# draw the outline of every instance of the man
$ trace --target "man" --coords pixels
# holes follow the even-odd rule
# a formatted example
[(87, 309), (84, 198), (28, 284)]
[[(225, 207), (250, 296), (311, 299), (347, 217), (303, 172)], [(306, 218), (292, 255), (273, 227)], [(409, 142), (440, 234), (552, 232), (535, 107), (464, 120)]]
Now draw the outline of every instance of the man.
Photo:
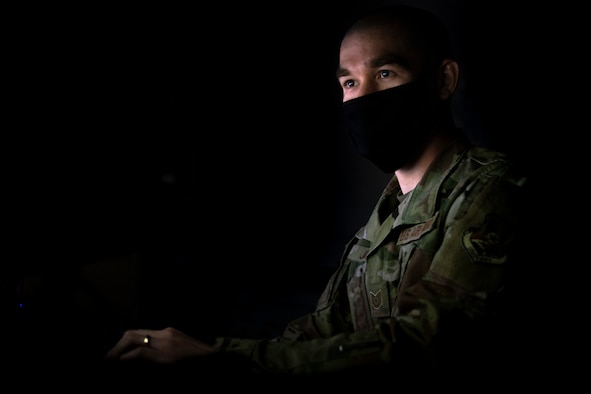
[(441, 375), (451, 371), (485, 373), (502, 354), (513, 311), (508, 304), (517, 305), (513, 283), (520, 264), (517, 253), (524, 213), (522, 206), (525, 180), (508, 157), (498, 152), (472, 145), (453, 121), (451, 99), (457, 88), (461, 68), (454, 59), (445, 26), (433, 15), (421, 9), (408, 6), (392, 6), (368, 12), (351, 25), (341, 43), (337, 75), (343, 94), (343, 121), (359, 153), (385, 172), (394, 174), (382, 194), (366, 224), (347, 245), (341, 264), (328, 283), (313, 312), (289, 323), (280, 337), (269, 339), (218, 338), (213, 344), (204, 343), (173, 328), (127, 330), (105, 357), (110, 360), (140, 360), (169, 365), (209, 360), (220, 366), (239, 365), (254, 376), (346, 377), (361, 373), (379, 380)]

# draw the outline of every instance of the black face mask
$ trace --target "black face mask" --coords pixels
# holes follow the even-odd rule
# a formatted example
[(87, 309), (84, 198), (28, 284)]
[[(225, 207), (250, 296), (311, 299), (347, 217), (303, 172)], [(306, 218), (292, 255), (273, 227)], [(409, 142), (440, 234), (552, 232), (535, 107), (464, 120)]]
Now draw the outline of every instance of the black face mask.
[(403, 85), (372, 93), (344, 102), (342, 107), (344, 124), (358, 152), (387, 174), (395, 171), (416, 158), (423, 148), (436, 117), (437, 101), (427, 89), (427, 85), (422, 81), (413, 81)]

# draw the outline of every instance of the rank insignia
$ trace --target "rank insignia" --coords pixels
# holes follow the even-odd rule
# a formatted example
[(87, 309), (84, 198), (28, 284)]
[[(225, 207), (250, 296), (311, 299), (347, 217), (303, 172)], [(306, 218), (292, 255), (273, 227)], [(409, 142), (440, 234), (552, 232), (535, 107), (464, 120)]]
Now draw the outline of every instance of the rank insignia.
[(373, 308), (378, 309), (382, 306), (383, 300), (382, 292), (381, 289), (376, 292), (374, 292), (370, 291), (370, 301)]

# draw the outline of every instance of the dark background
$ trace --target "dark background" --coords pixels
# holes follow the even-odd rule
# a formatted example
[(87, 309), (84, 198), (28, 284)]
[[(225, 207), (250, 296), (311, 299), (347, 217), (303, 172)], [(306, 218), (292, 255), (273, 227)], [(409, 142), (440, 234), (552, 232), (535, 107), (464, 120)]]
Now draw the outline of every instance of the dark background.
[[(278, 335), (287, 321), (310, 310), (336, 264), (346, 241), (365, 220), (389, 177), (356, 155), (347, 137), (336, 127), (340, 97), (335, 75), (340, 32), (358, 8), (376, 3), (351, 0), (320, 5), (292, 2), (269, 8), (224, 2), (222, 6), (52, 9), (15, 9), (8, 42), (9, 121), (5, 126), (7, 252), (2, 274), (3, 310), (19, 361), (46, 363), (55, 353), (72, 360), (99, 358), (126, 328), (175, 326), (206, 340), (221, 335), (253, 337)], [(457, 121), (476, 142), (512, 152), (530, 169), (540, 213), (533, 227), (532, 260), (552, 264), (570, 260), (577, 215), (572, 212), (576, 193), (569, 188), (583, 159), (577, 147), (585, 107), (580, 97), (583, 31), (578, 21), (581, 10), (566, 3), (532, 6), (513, 2), (407, 1), (436, 11), (450, 27), (462, 67), (462, 80), (455, 100)], [(572, 292), (567, 274), (558, 274), (550, 293)], [(553, 316), (563, 306), (557, 302), (547, 305)], [(80, 346), (91, 337), (96, 339), (92, 346)], [(534, 296), (545, 303), (553, 296)], [(540, 270), (557, 269), (542, 264)]]

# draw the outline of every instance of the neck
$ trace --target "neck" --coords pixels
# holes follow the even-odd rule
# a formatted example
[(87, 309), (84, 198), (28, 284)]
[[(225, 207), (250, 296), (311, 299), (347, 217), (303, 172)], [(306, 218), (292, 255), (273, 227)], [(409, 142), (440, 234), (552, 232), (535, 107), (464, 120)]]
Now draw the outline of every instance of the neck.
[(396, 171), (395, 174), (398, 180), (402, 193), (405, 194), (413, 190), (422, 178), (431, 164), (453, 139), (453, 135), (446, 133), (438, 133), (431, 138), (417, 159)]

